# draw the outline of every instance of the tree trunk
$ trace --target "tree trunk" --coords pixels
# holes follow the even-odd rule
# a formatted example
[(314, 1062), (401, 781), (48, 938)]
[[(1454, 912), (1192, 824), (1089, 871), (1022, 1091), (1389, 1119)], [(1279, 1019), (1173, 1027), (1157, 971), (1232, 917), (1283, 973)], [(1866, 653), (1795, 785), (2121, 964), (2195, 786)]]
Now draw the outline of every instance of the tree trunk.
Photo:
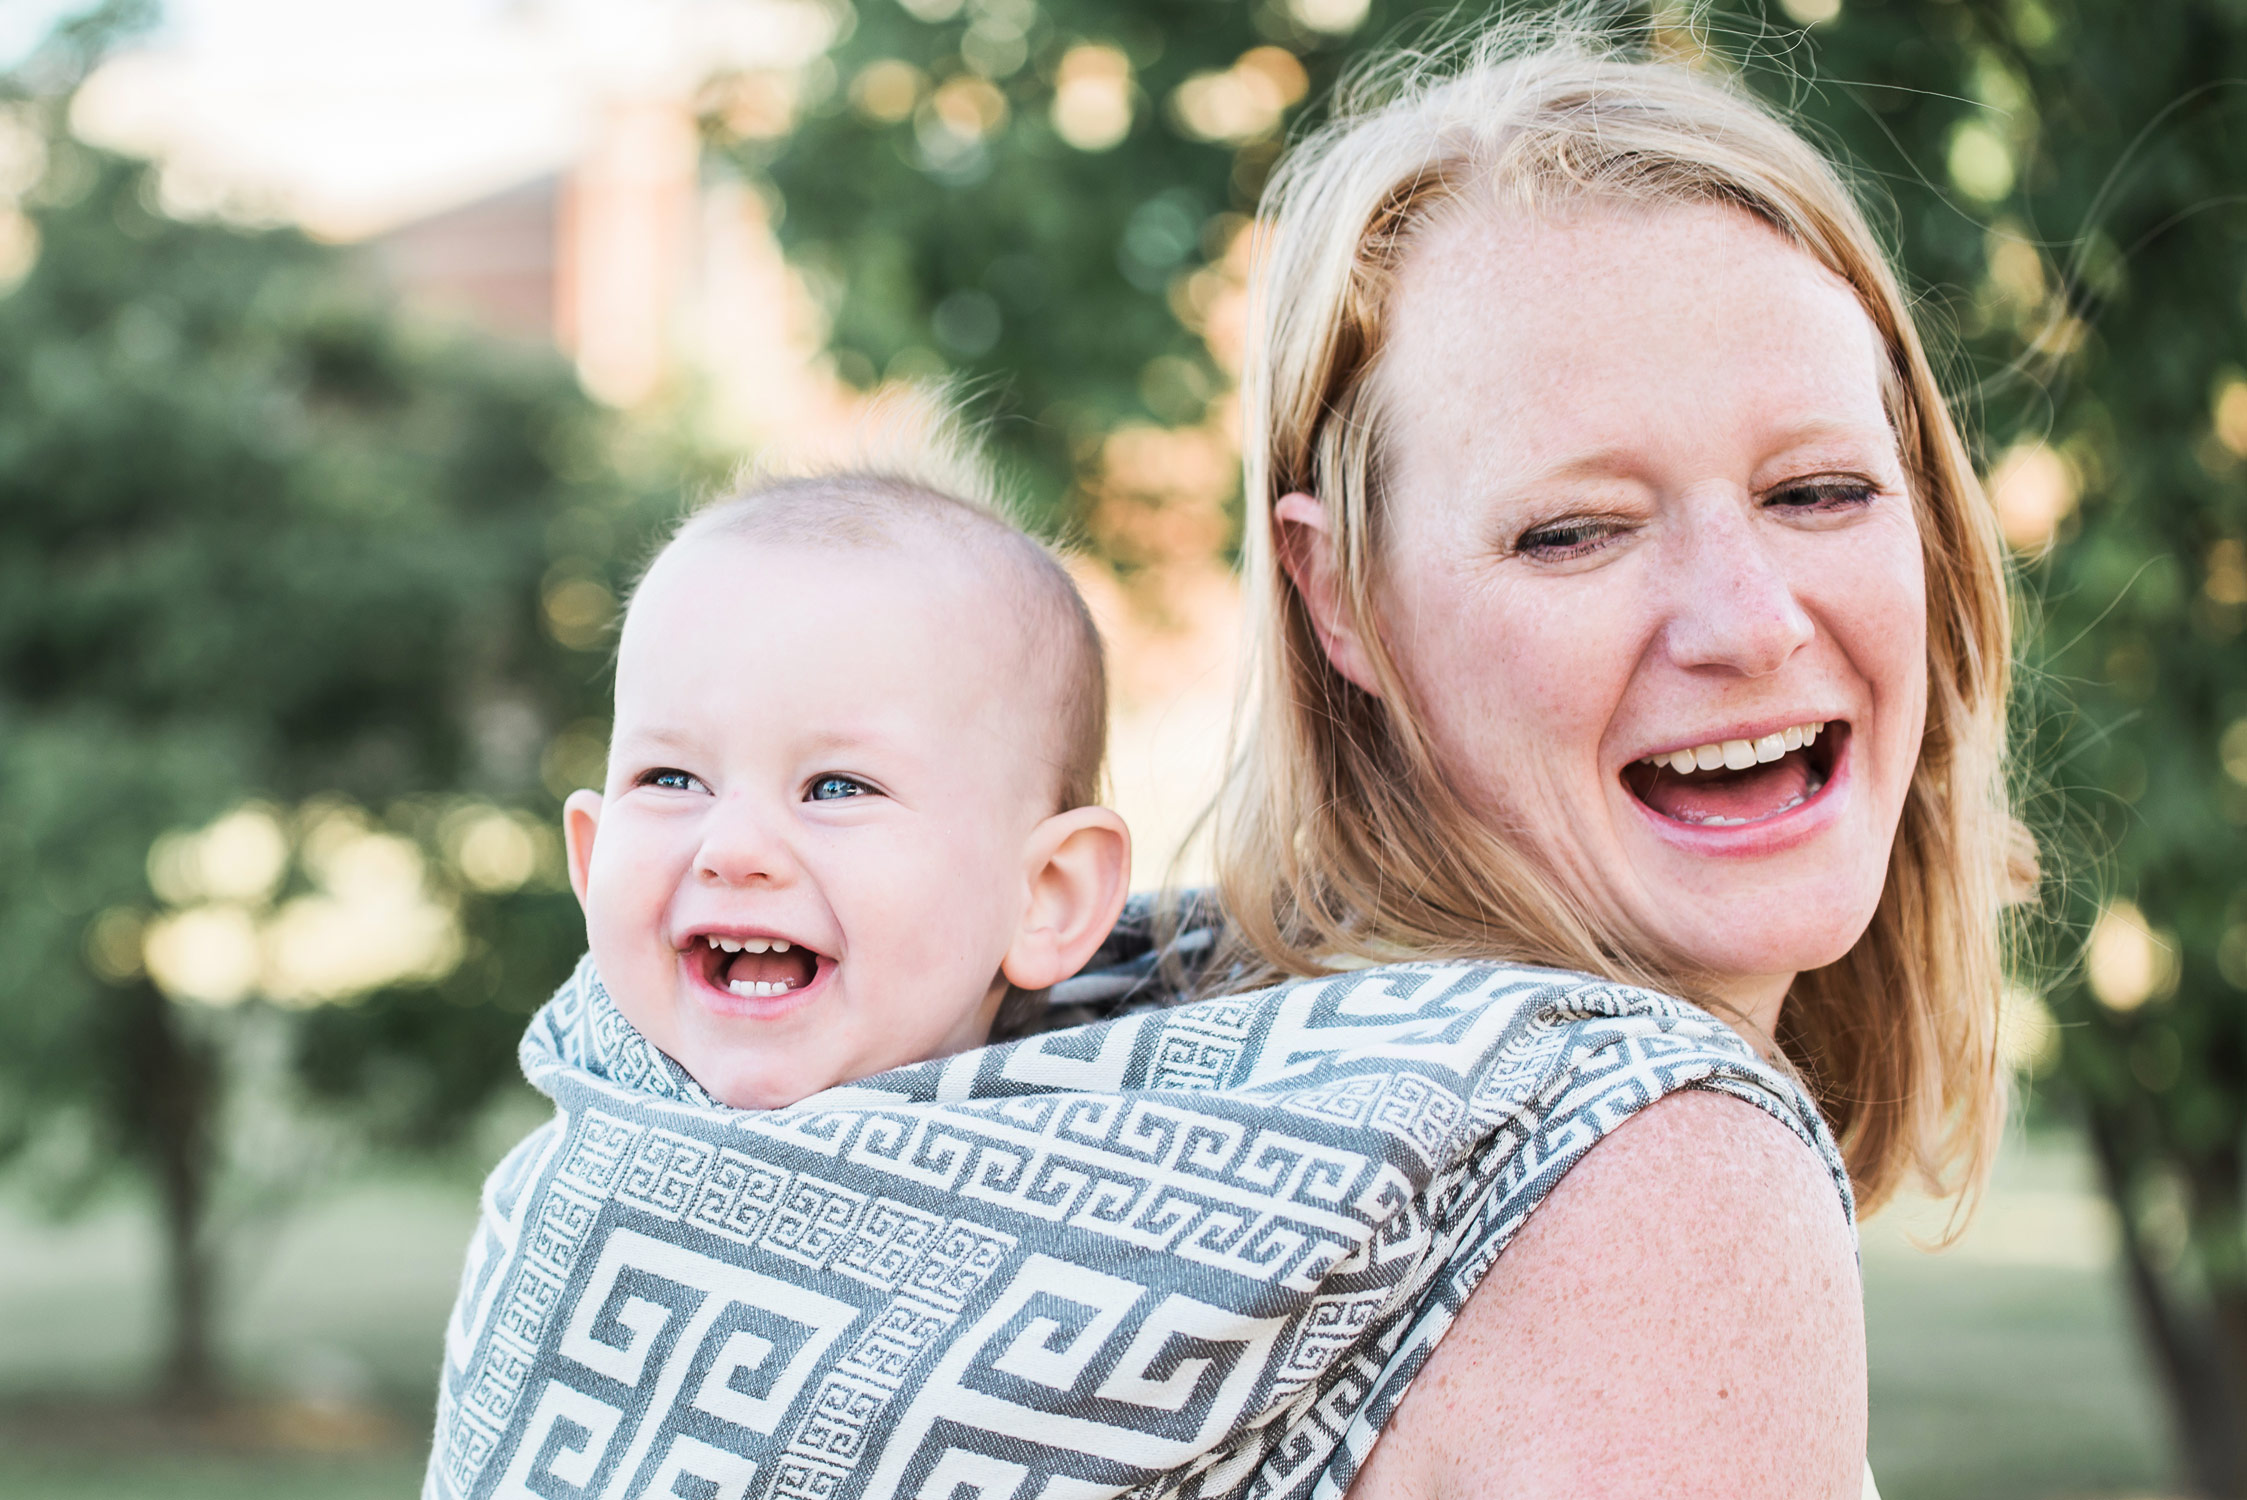
[(2225, 1404), (2221, 1412), (2209, 1414), (2211, 1423), (2220, 1425), (2234, 1458), (2233, 1494), (2247, 1494), (2247, 1381), (2238, 1377), (2240, 1371), (2247, 1371), (2247, 1293), (2236, 1287), (2218, 1288), (2213, 1296), (2215, 1325), (2223, 1359), (2231, 1378), (2212, 1393), (2211, 1406), (2220, 1399)]
[(150, 1170), (158, 1197), (164, 1249), (169, 1328), (160, 1376), (162, 1396), (173, 1403), (196, 1406), (216, 1403), (221, 1385), (213, 1341), (216, 1261), (207, 1222), (213, 1162), (213, 1116), (216, 1097), (215, 1059), (211, 1049), (188, 1035), (169, 1001), (144, 979), (128, 992), (122, 1050), (125, 1117), (132, 1132), (134, 1149)]
[(2198, 1493), (2226, 1500), (2247, 1496), (2247, 1451), (2242, 1451), (2241, 1397), (2247, 1388), (2233, 1373), (2247, 1367), (2247, 1303), (2234, 1307), (2219, 1298), (2213, 1318), (2195, 1318), (2176, 1298), (2152, 1264), (2129, 1209), (2129, 1177), (2118, 1126), (2107, 1112), (2093, 1105), (2087, 1112), (2087, 1131), (2104, 1186), (2120, 1220), (2123, 1257), (2133, 1308), (2146, 1346), (2154, 1353), (2188, 1475)]

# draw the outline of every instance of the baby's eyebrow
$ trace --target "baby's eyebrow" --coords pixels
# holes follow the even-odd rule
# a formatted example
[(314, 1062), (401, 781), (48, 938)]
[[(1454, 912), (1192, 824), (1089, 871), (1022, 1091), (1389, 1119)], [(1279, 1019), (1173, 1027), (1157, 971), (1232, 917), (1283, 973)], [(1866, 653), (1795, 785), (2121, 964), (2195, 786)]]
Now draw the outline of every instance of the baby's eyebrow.
[(840, 728), (817, 728), (805, 732), (804, 742), (808, 747), (821, 751), (882, 745), (899, 738), (898, 734), (872, 726), (851, 726)]
[(696, 738), (684, 730), (659, 725), (650, 727), (636, 726), (614, 733), (611, 748), (659, 748), (676, 750), (692, 748), (697, 744)]
[[(816, 757), (841, 754), (898, 754), (910, 751), (920, 740), (912, 725), (873, 722), (827, 727), (805, 727), (790, 737), (794, 752)], [(611, 752), (639, 759), (658, 753), (686, 754), (709, 749), (707, 738), (686, 728), (663, 724), (633, 726), (615, 734)]]

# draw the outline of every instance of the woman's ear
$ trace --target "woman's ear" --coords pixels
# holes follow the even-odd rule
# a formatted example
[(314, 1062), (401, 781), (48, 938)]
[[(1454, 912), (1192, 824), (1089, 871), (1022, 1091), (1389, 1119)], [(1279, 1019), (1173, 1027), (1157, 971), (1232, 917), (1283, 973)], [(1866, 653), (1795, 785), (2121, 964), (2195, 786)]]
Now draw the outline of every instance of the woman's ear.
[(1130, 862), (1130, 842), (1127, 828), (1118, 814), (1104, 807), (1082, 807), (1048, 818), (1034, 830), (1026, 850), (1028, 900), (1020, 926), (1001, 966), (1007, 981), (1021, 990), (1042, 990), (1075, 974), (1109, 935), (1126, 901)]
[(581, 788), (566, 799), (564, 810), (564, 830), (566, 857), (571, 885), (583, 909), (586, 903), (594, 841), (603, 804), (602, 793)]
[(1378, 677), (1341, 596), (1341, 579), (1335, 566), (1331, 519), (1323, 503), (1308, 494), (1290, 493), (1274, 504), (1272, 515), (1273, 539), (1279, 558), (1309, 612), (1322, 647), (1335, 670), (1361, 689), (1379, 698)]

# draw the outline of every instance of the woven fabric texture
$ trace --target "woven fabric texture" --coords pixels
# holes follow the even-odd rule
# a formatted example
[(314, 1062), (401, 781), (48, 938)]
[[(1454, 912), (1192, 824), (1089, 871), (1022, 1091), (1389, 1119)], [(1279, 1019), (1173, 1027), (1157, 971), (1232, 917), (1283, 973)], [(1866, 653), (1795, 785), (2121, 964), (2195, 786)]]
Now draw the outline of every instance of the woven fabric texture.
[(557, 1111), (491, 1174), (450, 1328), (426, 1496), (1015, 1500), (1236, 1496), (1339, 1497), (1466, 1296), (1562, 1175), (1610, 1130), (1679, 1089), (1716, 1090), (1768, 1111), (1823, 1159), (1847, 1217), (1850, 1187), (1833, 1141), (1808, 1097), (1715, 1018), (1678, 1000), (1577, 975), (1487, 963), (1404, 964), (1130, 1014), (896, 1070), (771, 1113), (723, 1108), (624, 1021), (587, 960), (534, 1020), (521, 1047), (524, 1070)]

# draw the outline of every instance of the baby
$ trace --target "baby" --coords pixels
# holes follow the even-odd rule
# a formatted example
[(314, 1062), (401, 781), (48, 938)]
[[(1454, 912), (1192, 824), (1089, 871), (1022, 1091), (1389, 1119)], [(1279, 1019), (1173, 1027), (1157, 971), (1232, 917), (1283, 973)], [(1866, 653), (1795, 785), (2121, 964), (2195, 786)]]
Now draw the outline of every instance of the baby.
[(613, 727), (604, 790), (575, 792), (564, 810), (569, 866), (597, 968), (620, 1012), (722, 1104), (770, 1110), (886, 1069), (983, 1045), (1009, 993), (1026, 996), (1076, 972), (1108, 934), (1125, 900), (1130, 848), (1122, 819), (1095, 803), (1104, 752), (1105, 692), (1101, 639), (1070, 578), (1043, 546), (1002, 518), (980, 485), (948, 475), (941, 454), (926, 462), (762, 482), (687, 519), (644, 576), (629, 605), (617, 657)]

